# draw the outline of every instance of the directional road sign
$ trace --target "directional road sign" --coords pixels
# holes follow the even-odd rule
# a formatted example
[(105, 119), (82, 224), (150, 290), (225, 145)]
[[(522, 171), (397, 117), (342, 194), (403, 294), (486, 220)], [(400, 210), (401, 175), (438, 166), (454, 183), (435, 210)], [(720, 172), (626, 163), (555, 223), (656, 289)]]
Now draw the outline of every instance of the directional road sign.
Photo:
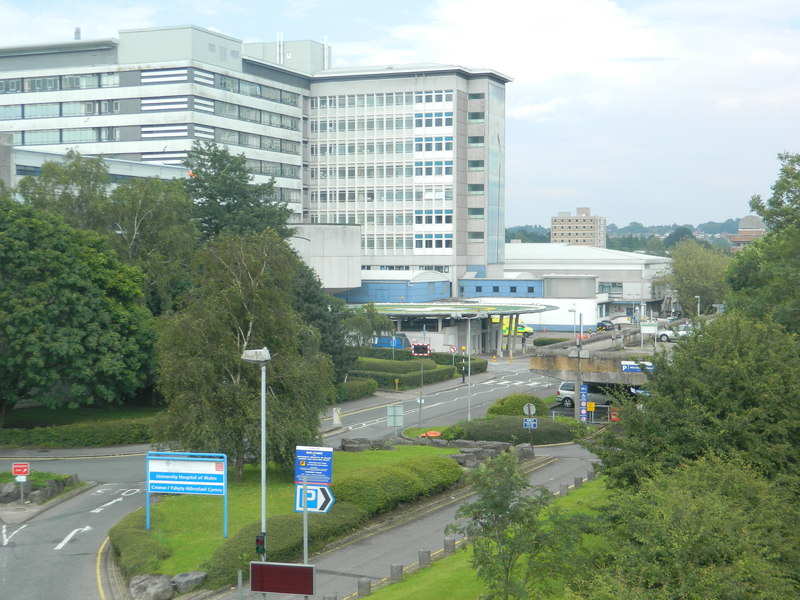
[(536, 429), (537, 427), (537, 418), (524, 418), (523, 421), (524, 428), (529, 429)]
[[(335, 498), (327, 485), (306, 485), (307, 497), (307, 508), (308, 512), (327, 513), (335, 502)], [(303, 512), (303, 484), (297, 484), (295, 498), (295, 512)]]
[(12, 463), (12, 475), (17, 476), (25, 476), (30, 474), (30, 463)]

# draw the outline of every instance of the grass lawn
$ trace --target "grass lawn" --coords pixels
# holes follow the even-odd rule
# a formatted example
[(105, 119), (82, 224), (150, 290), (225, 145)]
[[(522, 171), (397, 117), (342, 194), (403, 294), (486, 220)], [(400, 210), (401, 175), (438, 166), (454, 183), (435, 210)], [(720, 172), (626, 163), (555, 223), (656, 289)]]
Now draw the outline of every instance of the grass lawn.
[[(165, 495), (151, 508), (151, 531), (156, 538), (171, 550), (171, 555), (160, 564), (158, 572), (169, 575), (195, 570), (223, 543), (223, 499), (218, 497), (171, 495)], [(244, 482), (229, 482), (229, 512), (228, 533), (229, 537), (246, 525), (260, 521), (261, 508), (260, 489), (260, 465), (252, 465), (245, 468)], [(343, 475), (352, 470), (367, 467), (378, 467), (416, 456), (447, 455), (452, 453), (451, 449), (420, 446), (399, 446), (393, 451), (334, 452), (333, 469), (334, 482), (338, 475)], [(295, 488), (292, 473), (286, 474), (273, 467), (267, 473), (267, 516), (293, 513)], [(267, 531), (267, 545), (271, 536), (280, 533)]]
[[(403, 582), (392, 584), (373, 592), (370, 597), (376, 600), (405, 600), (409, 598), (416, 600), (439, 600), (444, 597), (468, 599), (477, 598), (485, 591), (483, 585), (477, 578), (470, 564), (471, 550), (460, 547), (455, 554), (433, 562), (430, 567), (406, 576)], [(567, 496), (554, 500), (565, 513), (592, 515), (597, 514), (597, 509), (607, 498), (608, 492), (601, 478), (593, 482), (586, 482), (582, 488), (571, 491)], [(587, 546), (594, 547), (603, 544), (598, 536), (590, 535), (583, 541)]]
[(96, 421), (126, 419), (133, 419), (154, 416), (164, 409), (159, 407), (129, 406), (104, 407), (106, 408), (82, 407), (74, 409), (38, 407), (14, 409), (5, 414), (4, 428), (17, 428), (26, 429), (36, 427), (60, 425)]

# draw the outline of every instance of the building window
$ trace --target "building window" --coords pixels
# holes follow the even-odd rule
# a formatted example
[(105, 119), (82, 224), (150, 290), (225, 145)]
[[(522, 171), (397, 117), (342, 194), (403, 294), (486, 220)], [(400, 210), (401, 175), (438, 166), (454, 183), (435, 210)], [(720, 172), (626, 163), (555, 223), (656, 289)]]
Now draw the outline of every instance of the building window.
[(12, 105), (0, 106), (0, 120), (14, 119), (18, 119), (22, 118), (22, 105), (16, 104), (18, 105)]
[(473, 219), (480, 219), (484, 218), (484, 208), (468, 208), (468, 218)]
[(517, 293), (517, 287), (515, 286), (511, 286), (510, 289), (510, 293), (514, 294)]
[(479, 195), (484, 193), (484, 184), (468, 184), (468, 194), (473, 195)]
[(485, 113), (482, 111), (478, 112), (468, 112), (468, 123), (483, 123), (485, 119)]
[(475, 291), (478, 292), (482, 292), (482, 286), (476, 286)]
[(485, 94), (483, 93), (471, 93), (469, 94), (468, 95), (468, 100), (481, 100), (485, 98)]
[(22, 91), (22, 79), (6, 79), (4, 80), (0, 80), (0, 94), (18, 93)]
[(468, 171), (484, 171), (484, 160), (468, 160)]
[(534, 288), (532, 286), (528, 286), (527, 289), (527, 293), (531, 294), (534, 293)]
[(482, 242), (484, 239), (484, 233), (482, 232), (474, 232), (470, 231), (467, 236), (469, 242)]
[(52, 91), (60, 89), (59, 78), (55, 76), (53, 77), (47, 77), (24, 79), (24, 88), (26, 92)]
[(484, 136), (468, 136), (468, 147), (483, 147), (485, 142), (484, 140)]
[(27, 131), (24, 135), (24, 141), (26, 145), (45, 144), (56, 144), (60, 142), (60, 130), (41, 130), (39, 131)]
[(494, 293), (499, 293), (499, 286), (493, 286), (492, 291)]
[(38, 118), (57, 117), (60, 115), (60, 105), (57, 103), (49, 103), (47, 104), (40, 104), (26, 105), (24, 109), (24, 114), (26, 119)]

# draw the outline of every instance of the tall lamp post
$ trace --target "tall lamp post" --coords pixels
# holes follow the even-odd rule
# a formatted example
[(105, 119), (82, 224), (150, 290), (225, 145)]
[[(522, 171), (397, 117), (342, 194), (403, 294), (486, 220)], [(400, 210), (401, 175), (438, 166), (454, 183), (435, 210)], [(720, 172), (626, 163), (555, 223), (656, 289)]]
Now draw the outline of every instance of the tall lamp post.
[(700, 297), (701, 296), (698, 295), (694, 296), (697, 301), (697, 316), (699, 319), (700, 313)]
[(468, 321), (467, 350), (467, 386), (468, 390), (467, 415), (467, 421), (471, 423), (471, 348), (472, 344), (471, 331), (471, 320), (477, 318), (477, 315), (467, 316), (460, 314), (455, 314), (451, 317), (459, 319), (464, 319)]
[(255, 350), (245, 350), (240, 358), (245, 362), (258, 363), (261, 367), (261, 487), (261, 531), (264, 541), (264, 554), (266, 555), (266, 460), (267, 437), (266, 416), (266, 385), (267, 363), (271, 358), (269, 351), (265, 346), (261, 349)]

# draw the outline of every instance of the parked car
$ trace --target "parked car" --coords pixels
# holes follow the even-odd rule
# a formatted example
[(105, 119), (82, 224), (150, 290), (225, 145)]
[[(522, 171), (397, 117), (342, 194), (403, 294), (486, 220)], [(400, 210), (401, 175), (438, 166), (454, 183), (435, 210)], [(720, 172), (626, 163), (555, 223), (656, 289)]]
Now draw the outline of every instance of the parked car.
[(615, 328), (615, 324), (610, 320), (604, 319), (605, 320), (598, 321), (596, 326), (596, 330), (599, 331), (613, 330)]
[(682, 337), (684, 337), (691, 332), (691, 326), (687, 324), (684, 324), (679, 326), (676, 330), (668, 329), (660, 329), (657, 333), (657, 340), (664, 342), (675, 342)]
[[(571, 408), (575, 406), (575, 402), (579, 399), (580, 394), (575, 392), (575, 381), (564, 381), (560, 384), (556, 394), (556, 399), (565, 408)], [(608, 389), (598, 384), (588, 383), (588, 396), (587, 400), (599, 404), (606, 405), (610, 404), (614, 401), (614, 397), (607, 393)]]

